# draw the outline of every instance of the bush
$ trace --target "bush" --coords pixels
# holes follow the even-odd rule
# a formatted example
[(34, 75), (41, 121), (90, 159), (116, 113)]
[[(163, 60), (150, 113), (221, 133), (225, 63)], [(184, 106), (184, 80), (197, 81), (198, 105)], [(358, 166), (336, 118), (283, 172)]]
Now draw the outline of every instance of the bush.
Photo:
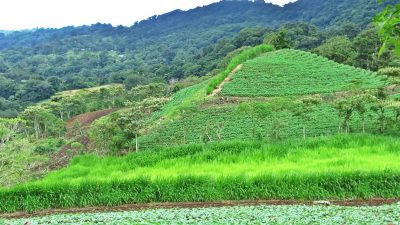
[(392, 76), (396, 77), (400, 77), (400, 67), (385, 67), (387, 68), (383, 68), (378, 71), (379, 74), (384, 75)]
[(38, 143), (34, 148), (34, 152), (38, 154), (46, 154), (51, 152), (56, 151), (63, 145), (64, 145), (64, 140), (55, 138), (49, 138), (38, 142)]

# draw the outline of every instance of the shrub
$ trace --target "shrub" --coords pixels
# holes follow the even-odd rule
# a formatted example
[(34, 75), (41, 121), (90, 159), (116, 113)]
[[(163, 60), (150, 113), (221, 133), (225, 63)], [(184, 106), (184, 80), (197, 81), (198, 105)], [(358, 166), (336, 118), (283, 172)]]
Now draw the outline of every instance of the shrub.
[(384, 75), (392, 76), (396, 77), (400, 77), (400, 67), (385, 67), (387, 68), (383, 68), (378, 71), (379, 74)]

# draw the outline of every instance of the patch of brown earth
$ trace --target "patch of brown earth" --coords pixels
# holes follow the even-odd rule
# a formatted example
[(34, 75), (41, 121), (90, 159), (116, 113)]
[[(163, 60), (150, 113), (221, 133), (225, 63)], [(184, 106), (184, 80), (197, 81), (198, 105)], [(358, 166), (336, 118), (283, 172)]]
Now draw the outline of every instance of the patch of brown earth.
[[(86, 152), (90, 149), (90, 140), (87, 134), (87, 130), (94, 121), (111, 113), (116, 111), (116, 109), (108, 109), (82, 114), (69, 119), (66, 123), (66, 127), (67, 131), (66, 136), (69, 139), (74, 139), (74, 143), (80, 143), (83, 147)], [(50, 163), (48, 170), (54, 170), (62, 168), (68, 165), (71, 159), (75, 156), (79, 154), (81, 150), (74, 148), (71, 144), (67, 144), (59, 151), (55, 153), (50, 155)]]

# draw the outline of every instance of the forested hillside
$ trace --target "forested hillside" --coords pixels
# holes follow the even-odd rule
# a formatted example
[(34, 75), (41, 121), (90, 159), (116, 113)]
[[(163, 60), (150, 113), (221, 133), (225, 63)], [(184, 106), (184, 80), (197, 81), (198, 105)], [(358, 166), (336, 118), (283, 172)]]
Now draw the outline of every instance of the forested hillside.
[[(286, 33), (294, 48), (311, 49), (318, 47), (327, 39), (339, 35), (344, 35), (351, 39), (368, 26), (374, 16), (382, 7), (373, 0), (341, 1), (331, 0), (326, 1), (316, 0), (301, 0), (281, 7), (259, 1), (254, 2), (244, 1), (224, 1), (187, 11), (178, 10), (136, 23), (130, 27), (116, 27), (106, 24), (96, 24), (91, 26), (67, 27), (60, 29), (38, 29), (30, 31), (6, 32), (0, 33), (0, 115), (6, 117), (15, 117), (19, 111), (31, 104), (48, 98), (57, 91), (83, 88), (111, 83), (125, 83), (129, 88), (141, 84), (172, 81), (189, 76), (203, 76), (219, 68), (223, 68), (224, 58), (228, 53), (245, 46), (254, 46), (262, 43), (266, 36), (273, 35), (277, 28), (285, 25)], [(358, 39), (366, 39), (376, 45), (377, 35), (371, 32)], [(378, 69), (366, 64), (356, 66), (370, 69)], [(368, 58), (371, 53), (366, 53)]]

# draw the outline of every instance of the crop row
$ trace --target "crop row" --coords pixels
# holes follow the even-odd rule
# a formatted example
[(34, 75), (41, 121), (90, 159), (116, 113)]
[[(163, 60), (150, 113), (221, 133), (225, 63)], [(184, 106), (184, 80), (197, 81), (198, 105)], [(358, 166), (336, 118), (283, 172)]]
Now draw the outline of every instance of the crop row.
[[(310, 117), (311, 119), (306, 120), (298, 116), (294, 116), (292, 112), (286, 111), (277, 112), (273, 114), (265, 116), (260, 116), (261, 112), (257, 112), (253, 114), (241, 110), (239, 105), (233, 105), (214, 106), (210, 108), (200, 109), (193, 112), (188, 112), (180, 118), (160, 126), (157, 130), (140, 138), (140, 142), (143, 148), (152, 148), (160, 145), (165, 146), (193, 143), (204, 143), (224, 140), (265, 139), (301, 138), (303, 135), (303, 127), (306, 127), (306, 136), (311, 137), (330, 135), (338, 133), (339, 121), (337, 112), (330, 104), (322, 104), (315, 108)], [(375, 132), (378, 127), (375, 114), (369, 111), (366, 115), (366, 128), (367, 132)], [(352, 117), (350, 126), (353, 132), (358, 132), (362, 131), (362, 123), (360, 117), (355, 113)]]
[(243, 68), (234, 75), (231, 82), (226, 83), (222, 91), (222, 95), (229, 96), (262, 96), (271, 97), (276, 96), (299, 95), (321, 93), (329, 93), (348, 90), (355, 88), (367, 89), (380, 87), (385, 85), (381, 77), (372, 72), (333, 62), (319, 56), (306, 52), (291, 50), (281, 50), (279, 51), (271, 52), (244, 63)]
[(30, 225), (47, 224), (72, 224), (76, 225), (101, 224), (120, 225), (127, 224), (231, 224), (235, 225), (248, 224), (320, 224), (326, 225), (341, 224), (399, 224), (396, 218), (400, 218), (400, 204), (396, 204), (387, 206), (355, 207), (347, 207), (333, 206), (329, 207), (315, 206), (244, 206), (212, 208), (172, 209), (157, 209), (141, 211), (102, 213), (94, 213), (70, 215), (56, 215), (39, 218), (12, 220), (6, 221), (5, 224), (9, 225), (32, 224)]

